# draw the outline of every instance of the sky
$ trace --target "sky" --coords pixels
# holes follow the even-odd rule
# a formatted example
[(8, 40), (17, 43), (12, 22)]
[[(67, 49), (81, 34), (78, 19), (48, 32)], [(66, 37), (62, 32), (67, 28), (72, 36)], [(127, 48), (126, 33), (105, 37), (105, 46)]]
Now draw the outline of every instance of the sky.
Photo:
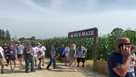
[(136, 21), (135, 23), (136, 17), (136, 0), (0, 0), (0, 28), (2, 29), (6, 29), (10, 30), (12, 37), (28, 37), (35, 36), (38, 38), (43, 38), (62, 37), (67, 36), (68, 32), (97, 27), (99, 31), (100, 36), (111, 32), (113, 28), (119, 27), (125, 29), (129, 29), (136, 30)]

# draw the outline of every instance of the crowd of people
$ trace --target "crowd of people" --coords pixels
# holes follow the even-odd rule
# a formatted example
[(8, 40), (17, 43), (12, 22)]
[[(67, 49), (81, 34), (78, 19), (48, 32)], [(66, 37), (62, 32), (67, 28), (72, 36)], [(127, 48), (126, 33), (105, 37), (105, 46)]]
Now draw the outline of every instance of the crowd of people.
[[(35, 68), (41, 69), (41, 66), (44, 66), (44, 59), (45, 55), (46, 47), (40, 44), (30, 45), (32, 44), (28, 41), (27, 41), (23, 43), (19, 42), (15, 43), (17, 42), (11, 42), (7, 44), (6, 43), (2, 46), (0, 46), (0, 59), (1, 73), (4, 73), (4, 65), (5, 67), (8, 66), (10, 67), (12, 72), (16, 71), (15, 70), (15, 68), (17, 64), (18, 62), (20, 66), (20, 70), (21, 68), (23, 69), (25, 67), (25, 72), (28, 73), (30, 69), (32, 72), (35, 71)], [(30, 68), (29, 69), (29, 64), (32, 67)], [(24, 65), (25, 63), (25, 66)]]
[[(47, 48), (39, 43), (35, 44), (31, 44), (31, 42), (30, 41), (26, 41), (22, 43), (20, 42), (11, 42), (7, 44), (6, 43), (2, 46), (0, 46), (0, 59), (1, 73), (4, 73), (4, 68), (9, 66), (12, 73), (13, 71), (14, 73), (17, 64), (19, 65), (20, 69), (24, 69), (26, 73), (33, 72), (37, 69), (42, 69), (45, 64), (45, 56)], [(65, 66), (75, 66), (75, 64), (78, 68), (80, 66), (80, 62), (82, 62), (82, 67), (86, 66), (85, 65), (85, 60), (87, 52), (87, 50), (84, 46), (80, 45), (77, 48), (76, 44), (72, 44), (67, 46), (62, 45), (62, 46), (59, 51), (60, 51), (59, 55), (61, 59)], [(51, 68), (50, 67), (53, 63), (53, 69), (56, 69), (56, 59), (57, 55), (55, 46), (53, 45), (52, 44), (48, 50), (49, 52), (49, 61), (50, 59), (49, 63), (48, 63), (46, 68), (47, 70)]]
[[(69, 67), (74, 66), (76, 66), (76, 62), (77, 63), (77, 67), (79, 67), (80, 62), (82, 62), (82, 67), (84, 67), (87, 51), (87, 50), (84, 46), (80, 45), (81, 46), (77, 47), (76, 44), (70, 44), (72, 45), (68, 45), (66, 46), (62, 45), (62, 47), (60, 49), (60, 56), (61, 60), (64, 64), (66, 66), (71, 66)], [(52, 44), (50, 52), (50, 61), (47, 67), (48, 70), (52, 63), (53, 65), (54, 70), (56, 67), (56, 51), (54, 46)]]

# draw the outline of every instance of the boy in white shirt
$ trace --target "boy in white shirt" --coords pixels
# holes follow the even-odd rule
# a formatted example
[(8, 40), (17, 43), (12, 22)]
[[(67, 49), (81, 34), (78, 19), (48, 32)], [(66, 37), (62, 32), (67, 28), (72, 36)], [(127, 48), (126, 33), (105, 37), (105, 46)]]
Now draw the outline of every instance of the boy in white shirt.
[(39, 48), (36, 46), (35, 46), (31, 49), (33, 49), (34, 55), (34, 62), (36, 68), (37, 65), (38, 56)]
[(42, 58), (41, 61), (43, 67), (44, 65), (44, 61), (46, 48), (45, 46), (40, 46), (40, 51), (42, 52), (41, 57)]

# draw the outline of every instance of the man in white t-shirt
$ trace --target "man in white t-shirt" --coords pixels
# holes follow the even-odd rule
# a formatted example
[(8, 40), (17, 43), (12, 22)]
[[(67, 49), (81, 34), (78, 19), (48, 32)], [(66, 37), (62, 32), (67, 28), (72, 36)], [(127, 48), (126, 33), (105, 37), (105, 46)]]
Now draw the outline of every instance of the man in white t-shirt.
[(38, 56), (39, 48), (36, 46), (35, 46), (31, 49), (33, 49), (34, 55), (34, 63), (36, 67), (37, 65)]
[(43, 58), (45, 55), (46, 47), (44, 46), (40, 46), (40, 50), (42, 53)]
[(17, 55), (21, 68), (23, 65), (23, 55), (24, 47), (20, 42), (19, 45), (17, 47)]
[(40, 49), (40, 50), (42, 53), (42, 66), (44, 66), (44, 60), (46, 52), (46, 47), (45, 46), (41, 46)]
[(41, 69), (41, 65), (44, 66), (44, 62), (45, 54), (46, 49), (45, 46), (39, 45), (39, 49), (38, 56), (39, 61), (38, 68)]
[(3, 68), (4, 70), (4, 58), (5, 60), (4, 54), (4, 50), (0, 45), (0, 63), (1, 69), (1, 73), (4, 73)]

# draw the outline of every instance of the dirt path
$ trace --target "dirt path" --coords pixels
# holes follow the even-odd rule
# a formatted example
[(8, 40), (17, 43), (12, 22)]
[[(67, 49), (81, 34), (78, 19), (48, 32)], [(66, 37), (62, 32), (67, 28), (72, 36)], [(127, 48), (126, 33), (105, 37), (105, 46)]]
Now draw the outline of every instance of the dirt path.
[(5, 68), (9, 70), (4, 70), (7, 72), (4, 74), (0, 74), (0, 77), (102, 77), (104, 76), (100, 76), (91, 72), (84, 71), (79, 68), (71, 67), (67, 67), (60, 63), (57, 64), (57, 69), (53, 70), (48, 70), (44, 69), (40, 70), (36, 70), (36, 72), (28, 73), (24, 73), (24, 70), (20, 70), (19, 68), (16, 68), (16, 71), (13, 73), (10, 72), (9, 68)]

